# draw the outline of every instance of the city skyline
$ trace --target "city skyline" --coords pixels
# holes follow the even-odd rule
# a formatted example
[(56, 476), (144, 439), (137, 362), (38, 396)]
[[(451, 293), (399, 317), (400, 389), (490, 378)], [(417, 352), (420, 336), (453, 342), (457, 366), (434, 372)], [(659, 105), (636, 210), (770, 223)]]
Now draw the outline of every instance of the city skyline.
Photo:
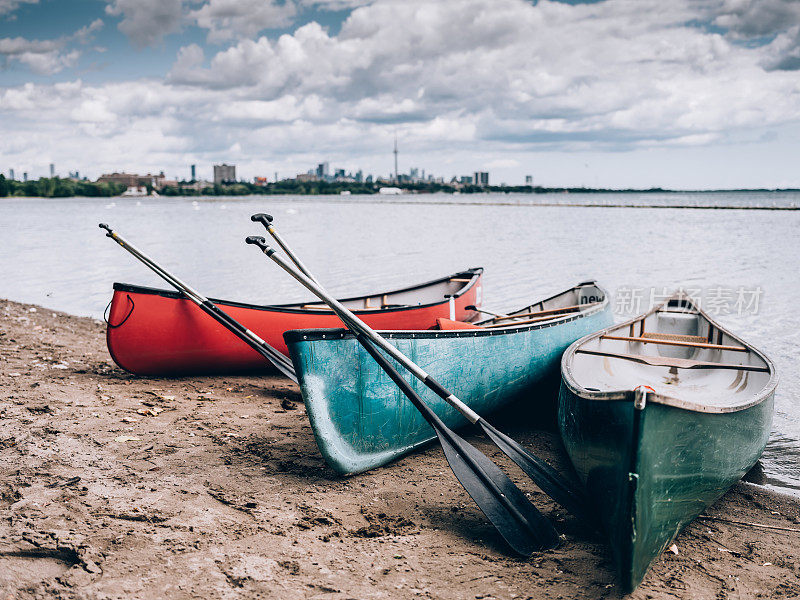
[(401, 148), (399, 172), (424, 164), (427, 172), (461, 174), (487, 170), (495, 181), (521, 184), (531, 172), (540, 185), (691, 189), (800, 187), (800, 174), (793, 163), (800, 130), (800, 91), (796, 83), (800, 60), (800, 4), (783, 0), (644, 1), (448, 0), (438, 3), (354, 0), (297, 0), (227, 3), (220, 0), (116, 0), (98, 1), (6, 0), (0, 3), (0, 128), (0, 168), (35, 178), (48, 175), (51, 162), (63, 173), (76, 170), (92, 179), (122, 167), (139, 173), (162, 169), (177, 176), (190, 164), (201, 165), (199, 177), (212, 178), (202, 165), (233, 161), (244, 179), (280, 172), (282, 178), (305, 171), (322, 157), (341, 168), (388, 177), (395, 172), (392, 148), (396, 137)]
[[(213, 175), (209, 178), (198, 177), (197, 164), (186, 165), (191, 177), (186, 177), (179, 174), (168, 177), (163, 169), (152, 169), (159, 174), (153, 174), (149, 170), (143, 175), (124, 168), (100, 175), (95, 181), (116, 182), (132, 186), (144, 185), (145, 180), (155, 187), (192, 182), (208, 182), (216, 185), (244, 181), (262, 184), (283, 180), (330, 181), (365, 183), (377, 182), (412, 183), (435, 183), (465, 185), (490, 186), (489, 171), (474, 171), (468, 174), (436, 175), (419, 167), (409, 167), (407, 172), (400, 173), (398, 165), (399, 148), (395, 138), (392, 152), (394, 159), (394, 171), (389, 175), (366, 173), (360, 168), (354, 171), (336, 167), (331, 175), (330, 161), (324, 161), (303, 172), (281, 176), (276, 170), (272, 179), (265, 173), (246, 178), (236, 178), (236, 165), (224, 163), (210, 165)], [(87, 176), (80, 177), (80, 170), (70, 171), (67, 178), (77, 180), (89, 180)], [(49, 177), (63, 177), (57, 171), (54, 163), (49, 163)], [(15, 168), (9, 168), (6, 175), (7, 179), (15, 180)], [(533, 176), (526, 173), (524, 185), (533, 185)], [(29, 173), (24, 170), (21, 181), (28, 181)], [(495, 182), (496, 185), (507, 186), (509, 182)], [(514, 181), (509, 185), (518, 185)]]

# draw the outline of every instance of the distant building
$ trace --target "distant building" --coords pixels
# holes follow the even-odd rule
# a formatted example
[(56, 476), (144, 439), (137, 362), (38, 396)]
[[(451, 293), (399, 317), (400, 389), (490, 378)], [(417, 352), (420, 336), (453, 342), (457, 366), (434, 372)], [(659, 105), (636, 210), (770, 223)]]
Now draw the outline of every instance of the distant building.
[(469, 176), (461, 176), (459, 182), (460, 184), (465, 185), (470, 185), (474, 182), (473, 177)]
[(144, 186), (161, 187), (165, 178), (163, 172), (159, 175), (153, 175), (151, 174), (143, 175), (116, 172), (109, 174), (103, 174), (97, 179), (97, 183), (108, 183), (121, 184), (127, 187), (139, 187)]
[(9, 169), (9, 178), (10, 180), (14, 180), (15, 178), (15, 173), (13, 168), (11, 169)]
[(192, 164), (191, 167), (191, 181), (193, 181), (193, 182), (197, 180), (196, 175), (196, 165)]
[(526, 175), (525, 178), (525, 185), (533, 185), (533, 176), (531, 175)]
[(354, 177), (355, 181), (359, 183), (362, 183), (364, 179), (363, 173), (361, 169), (359, 169), (356, 173)]
[(28, 174), (27, 172), (23, 172), (23, 181), (26, 182), (28, 181)]
[(254, 184), (261, 187), (266, 187), (268, 183), (268, 181), (267, 177), (260, 177), (256, 176), (258, 177), (254, 177)]
[(316, 169), (316, 175), (318, 179), (325, 179), (329, 178), (330, 174), (329, 163), (327, 162), (319, 163)]
[(489, 185), (489, 172), (475, 172), (473, 180), (474, 184), (478, 186), (484, 187)]
[(303, 182), (318, 181), (319, 179), (316, 174), (316, 171), (311, 173), (304, 173), (296, 175), (296, 181)]
[(236, 179), (235, 165), (230, 165), (223, 163), (222, 165), (213, 165), (214, 184), (216, 185), (228, 183), (234, 183)]
[(54, 163), (50, 163), (49, 167), (50, 171), (50, 178), (53, 178), (55, 175), (55, 168)]
[(334, 177), (337, 179), (342, 179), (346, 178), (346, 174), (345, 169), (335, 169), (334, 173)]

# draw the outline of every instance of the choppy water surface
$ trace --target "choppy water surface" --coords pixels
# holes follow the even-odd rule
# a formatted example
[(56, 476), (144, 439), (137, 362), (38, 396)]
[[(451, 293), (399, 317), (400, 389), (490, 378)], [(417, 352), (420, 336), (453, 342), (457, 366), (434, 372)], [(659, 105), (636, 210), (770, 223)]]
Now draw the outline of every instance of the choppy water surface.
[[(276, 216), (276, 225), (310, 268), (336, 294), (355, 294), (402, 286), (473, 266), (485, 266), (484, 305), (503, 311), (593, 277), (611, 291), (620, 318), (645, 310), (652, 300), (681, 285), (723, 312), (715, 317), (772, 357), (780, 372), (773, 435), (762, 460), (771, 485), (800, 492), (800, 410), (797, 390), (800, 386), (800, 320), (798, 316), (800, 293), (800, 210), (761, 210), (800, 207), (800, 193), (722, 193), (718, 194), (490, 195), (423, 195), (392, 197), (275, 197), (148, 199), (0, 199), (0, 297), (99, 318), (110, 298), (113, 281), (167, 287), (157, 277), (103, 235), (97, 224), (105, 221), (169, 269), (206, 295), (259, 303), (303, 300), (309, 295), (255, 249), (242, 243), (246, 235), (264, 233), (248, 217), (263, 210)], [(730, 211), (663, 207), (677, 204), (684, 206), (739, 207)]]

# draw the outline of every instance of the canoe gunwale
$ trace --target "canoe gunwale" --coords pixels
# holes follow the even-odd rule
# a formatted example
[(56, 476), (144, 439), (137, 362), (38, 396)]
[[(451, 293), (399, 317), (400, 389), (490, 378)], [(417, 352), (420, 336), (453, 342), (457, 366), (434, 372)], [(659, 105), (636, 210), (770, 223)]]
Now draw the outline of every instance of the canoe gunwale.
[[(604, 295), (604, 300), (597, 304), (593, 304), (590, 309), (576, 313), (569, 313), (562, 316), (556, 315), (553, 319), (539, 323), (524, 325), (516, 325), (510, 324), (506, 327), (491, 329), (420, 330), (402, 330), (380, 331), (380, 335), (387, 339), (425, 339), (448, 338), (463, 338), (507, 335), (549, 328), (594, 315), (608, 309), (609, 299), (607, 291), (595, 282), (591, 281), (581, 283), (543, 300), (546, 301), (577, 288), (585, 286), (590, 283), (602, 291)], [(329, 339), (340, 339), (353, 336), (352, 332), (343, 328), (328, 328), (326, 329), (305, 329), (289, 330), (284, 333), (284, 339), (287, 344), (302, 341), (309, 341)]]
[(725, 333), (762, 359), (769, 369), (770, 377), (764, 387), (748, 401), (728, 406), (714, 406), (686, 400), (658, 393), (647, 393), (647, 401), (695, 412), (719, 414), (737, 412), (753, 407), (768, 399), (774, 392), (779, 379), (775, 365), (764, 353), (723, 327), (698, 307), (684, 294), (677, 293), (645, 312), (619, 324), (615, 324), (605, 329), (588, 335), (576, 341), (564, 352), (561, 362), (562, 382), (573, 394), (588, 400), (603, 401), (628, 400), (634, 402), (634, 390), (596, 391), (587, 390), (576, 382), (572, 370), (572, 361), (577, 349), (590, 340), (606, 335), (613, 331), (630, 326), (666, 307), (671, 300), (680, 299), (690, 301), (696, 313), (713, 325), (716, 329)]
[[(348, 302), (413, 291), (443, 283), (455, 278), (469, 276), (470, 281), (465, 283), (457, 292), (434, 302), (423, 304), (405, 305), (383, 308), (358, 309), (354, 311), (359, 315), (379, 314), (428, 308), (449, 304), (450, 297), (458, 298), (466, 293), (479, 282), (484, 270), (483, 267), (475, 267), (432, 280), (406, 287), (387, 291), (344, 298), (339, 302)], [(328, 309), (305, 309), (300, 306), (314, 306), (318, 305), (325, 307), (324, 303), (316, 300), (312, 301), (270, 305), (263, 305), (213, 298), (209, 298), (214, 304), (239, 308), (275, 312), (307, 314), (335, 314)], [(156, 295), (172, 299), (185, 299), (184, 295), (177, 291), (125, 283), (115, 282), (113, 286), (114, 291), (118, 291), (149, 295)]]

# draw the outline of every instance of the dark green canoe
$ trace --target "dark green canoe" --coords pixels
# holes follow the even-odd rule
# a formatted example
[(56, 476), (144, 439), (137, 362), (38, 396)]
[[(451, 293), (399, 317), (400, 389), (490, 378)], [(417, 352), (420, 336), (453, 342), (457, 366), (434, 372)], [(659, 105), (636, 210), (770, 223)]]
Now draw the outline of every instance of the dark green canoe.
[(640, 317), (584, 338), (571, 345), (562, 358), (562, 382), (559, 400), (559, 425), (565, 447), (596, 508), (601, 523), (608, 535), (624, 592), (632, 591), (641, 582), (651, 562), (668, 547), (679, 532), (741, 478), (758, 460), (769, 438), (777, 376), (771, 360), (716, 324), (687, 297), (679, 294)]
[[(613, 323), (606, 293), (593, 282), (587, 282), (525, 307), (505, 317), (490, 320), (477, 327), (451, 322), (447, 325), (469, 329), (382, 332), (382, 336), (478, 413), (487, 414), (518, 398), (554, 405), (557, 392), (560, 359), (563, 352), (574, 340)], [(284, 335), (296, 372), (308, 415), (319, 449), (328, 463), (340, 474), (351, 474), (377, 467), (409, 452), (434, 438), (434, 431), (398, 388), (351, 334), (345, 330), (292, 330)], [(409, 374), (407, 379), (414, 389), (451, 428), (467, 425), (465, 418)], [(551, 387), (545, 392), (540, 385), (543, 380), (552, 381)]]

